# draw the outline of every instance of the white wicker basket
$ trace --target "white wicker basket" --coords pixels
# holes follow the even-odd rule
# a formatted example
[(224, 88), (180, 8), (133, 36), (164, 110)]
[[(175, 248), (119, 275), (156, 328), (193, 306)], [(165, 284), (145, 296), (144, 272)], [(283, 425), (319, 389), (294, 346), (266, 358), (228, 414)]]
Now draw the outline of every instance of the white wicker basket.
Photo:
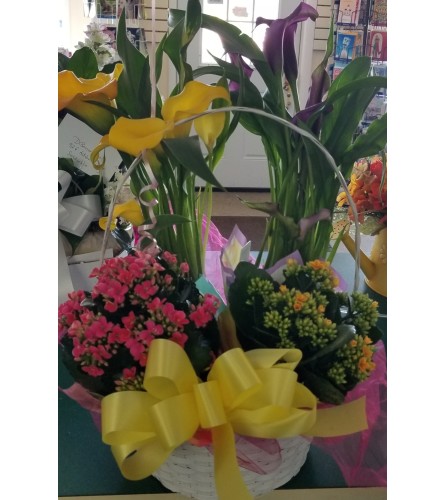
[[(214, 479), (213, 456), (206, 447), (200, 447), (185, 443), (176, 449), (169, 458), (153, 475), (167, 488), (172, 491), (197, 500), (217, 500), (218, 496), (215, 490)], [(297, 437), (277, 440), (281, 449), (280, 456), (271, 459), (274, 460), (281, 460), (281, 464), (271, 472), (264, 474), (257, 473), (244, 468), (240, 468), (245, 484), (253, 496), (258, 496), (270, 492), (286, 483), (299, 472), (306, 459), (310, 446), (310, 439), (297, 436)], [(259, 449), (254, 457), (249, 449), (249, 455), (259, 466), (267, 469), (272, 456)], [(243, 442), (237, 444), (238, 449), (243, 446)]]

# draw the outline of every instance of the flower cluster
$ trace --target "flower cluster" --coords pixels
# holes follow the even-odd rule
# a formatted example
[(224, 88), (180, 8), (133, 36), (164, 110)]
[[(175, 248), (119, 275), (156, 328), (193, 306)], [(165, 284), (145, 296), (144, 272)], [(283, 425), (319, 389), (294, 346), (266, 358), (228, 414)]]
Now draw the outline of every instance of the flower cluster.
[(75, 48), (80, 49), (84, 47), (89, 47), (95, 54), (99, 68), (102, 69), (106, 64), (110, 64), (114, 62), (116, 58), (116, 51), (113, 46), (115, 42), (115, 37), (113, 32), (107, 29), (107, 26), (101, 24), (93, 20), (87, 27), (85, 32), (86, 38), (84, 42), (79, 41), (78, 44)]
[[(356, 206), (361, 227), (362, 232), (366, 234), (374, 234), (386, 226), (387, 218), (387, 186), (386, 163), (381, 155), (374, 155), (376, 156), (361, 159), (355, 162), (348, 189)], [(345, 192), (341, 192), (337, 197), (338, 207), (347, 206), (348, 200)], [(348, 214), (351, 220), (353, 216), (351, 207), (348, 207)]]
[(201, 295), (193, 282), (188, 276), (189, 270), (187, 262), (179, 263), (175, 255), (165, 251), (155, 256), (139, 250), (127, 256), (109, 259), (100, 267), (93, 270), (90, 276), (98, 279), (90, 294), (84, 291), (74, 291), (68, 295), (69, 300), (59, 306), (59, 339), (62, 349), (65, 363), (75, 379), (89, 390), (103, 395), (120, 390), (141, 390), (148, 348), (154, 338), (167, 338), (178, 344), (186, 350), (198, 374), (202, 376), (218, 352), (218, 333), (215, 317), (219, 304), (218, 299), (210, 294)]
[(378, 318), (378, 304), (366, 294), (359, 292), (347, 293), (338, 290), (339, 278), (327, 261), (316, 260), (301, 264), (290, 258), (282, 271), (282, 280), (278, 282), (264, 270), (257, 270), (251, 263), (241, 262), (235, 271), (235, 280), (229, 290), (229, 306), (236, 323), (238, 340), (244, 349), (263, 347), (276, 348), (299, 348), (303, 354), (303, 359), (297, 368), (299, 379), (324, 402), (340, 403), (347, 392), (370, 375), (376, 366), (373, 360), (374, 344), (380, 337), (380, 332), (376, 325)]

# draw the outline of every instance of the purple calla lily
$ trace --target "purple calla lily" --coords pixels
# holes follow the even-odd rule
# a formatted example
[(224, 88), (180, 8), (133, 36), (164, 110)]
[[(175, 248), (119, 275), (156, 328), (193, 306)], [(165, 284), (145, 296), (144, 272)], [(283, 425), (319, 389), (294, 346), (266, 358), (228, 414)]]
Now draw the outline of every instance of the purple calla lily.
[(308, 108), (314, 105), (321, 103), (322, 99), (325, 94), (329, 89), (331, 82), (330, 76), (325, 69), (320, 66), (318, 66), (312, 74), (311, 79), (311, 86), (309, 96), (306, 105), (307, 109)]
[[(246, 63), (241, 55), (236, 53), (229, 53), (230, 60), (236, 67), (241, 68), (244, 74), (250, 79), (253, 72), (253, 69)], [(238, 91), (240, 86), (238, 82), (230, 81), (229, 86), (229, 91)]]
[(300, 241), (303, 241), (309, 229), (318, 222), (324, 220), (330, 220), (331, 214), (329, 210), (324, 208), (317, 213), (311, 216), (300, 219), (299, 223), (300, 233), (299, 237)]
[(297, 61), (294, 44), (294, 38), (298, 23), (305, 21), (309, 18), (315, 21), (318, 16), (316, 9), (302, 1), (290, 15), (283, 19), (271, 20), (260, 17), (257, 18), (256, 25), (265, 24), (269, 25), (265, 34), (263, 52), (273, 72), (277, 74), (283, 71), (288, 81), (293, 81), (297, 78), (298, 72)]

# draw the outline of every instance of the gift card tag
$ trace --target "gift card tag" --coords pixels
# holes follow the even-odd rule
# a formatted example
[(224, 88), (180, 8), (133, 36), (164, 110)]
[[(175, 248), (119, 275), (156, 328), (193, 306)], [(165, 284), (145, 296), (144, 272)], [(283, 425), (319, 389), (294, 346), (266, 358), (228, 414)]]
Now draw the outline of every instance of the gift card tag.
[[(61, 158), (68, 158), (72, 159), (75, 166), (89, 175), (97, 175), (98, 171), (93, 166), (90, 159), (90, 155), (93, 150), (99, 143), (102, 137), (81, 121), (71, 115), (67, 114), (58, 127), (58, 156)], [(100, 153), (105, 155), (106, 159), (105, 168), (105, 177), (108, 181), (117, 170), (122, 160), (116, 149), (109, 147)]]

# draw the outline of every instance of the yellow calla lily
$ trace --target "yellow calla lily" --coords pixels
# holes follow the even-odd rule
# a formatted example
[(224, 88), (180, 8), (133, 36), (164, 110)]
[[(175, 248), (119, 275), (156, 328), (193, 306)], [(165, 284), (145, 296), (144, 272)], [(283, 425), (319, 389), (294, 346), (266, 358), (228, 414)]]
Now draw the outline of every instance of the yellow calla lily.
[[(184, 87), (183, 91), (179, 94), (171, 97), (166, 100), (162, 108), (162, 117), (169, 122), (176, 122), (207, 110), (212, 101), (219, 98), (226, 99), (230, 104), (230, 97), (229, 93), (224, 87), (208, 85), (197, 81), (190, 81)], [(170, 136), (179, 137), (183, 137), (189, 134), (191, 126), (191, 122), (175, 128)], [(211, 120), (214, 120), (217, 115), (211, 115)]]
[[(124, 203), (115, 205), (113, 212), (113, 220), (111, 224), (111, 231), (117, 226), (115, 220), (119, 217), (121, 217), (135, 226), (139, 226), (143, 224), (145, 220), (139, 203), (134, 199), (132, 199)], [(104, 230), (106, 229), (108, 217), (103, 217), (99, 219), (99, 226)]]
[(76, 77), (72, 71), (61, 71), (58, 75), (58, 110), (67, 109), (70, 113), (86, 123), (90, 126), (97, 132), (101, 134), (107, 133), (115, 121), (114, 116), (111, 112), (87, 101), (94, 101), (110, 106), (117, 95), (117, 80), (123, 68), (122, 64), (118, 63), (115, 67), (113, 74), (98, 73), (95, 79), (85, 79)]
[[(159, 145), (163, 138), (174, 136), (175, 137), (181, 136), (185, 131), (189, 132), (192, 123), (186, 124), (185, 128), (181, 127), (174, 127), (174, 123), (182, 119), (205, 111), (214, 99), (221, 98), (229, 100), (229, 93), (224, 87), (210, 86), (199, 82), (191, 81), (186, 84), (182, 93), (169, 98), (163, 104), (162, 113), (163, 119), (155, 117), (139, 119), (131, 119), (121, 116), (110, 129), (109, 134), (103, 137), (100, 144), (91, 152), (91, 160), (96, 168), (104, 166), (99, 161), (98, 153), (106, 147), (111, 146), (120, 151), (136, 156), (146, 149), (152, 149)], [(209, 140), (209, 136), (216, 137), (222, 130), (225, 118), (223, 114), (209, 115), (201, 127), (204, 136), (203, 140)]]
[(172, 128), (173, 124), (170, 124), (159, 118), (154, 117), (141, 119), (131, 119), (122, 117), (117, 120), (115, 125), (110, 129), (109, 138), (109, 143), (118, 150), (126, 152), (136, 157), (143, 149), (152, 149), (158, 145), (165, 136), (168, 130)]
[(224, 112), (206, 115), (205, 115), (194, 120), (194, 124), (196, 131), (200, 137), (206, 145), (209, 150), (213, 149), (216, 140), (221, 133), (224, 127), (226, 118)]
[(92, 79), (79, 78), (71, 71), (64, 70), (58, 73), (58, 109), (59, 111), (65, 108), (70, 108), (70, 105), (77, 99), (85, 99), (94, 100), (102, 95), (106, 96), (109, 100), (115, 99), (117, 95), (117, 80), (123, 69), (123, 64), (117, 63), (112, 74), (98, 73), (96, 77)]

